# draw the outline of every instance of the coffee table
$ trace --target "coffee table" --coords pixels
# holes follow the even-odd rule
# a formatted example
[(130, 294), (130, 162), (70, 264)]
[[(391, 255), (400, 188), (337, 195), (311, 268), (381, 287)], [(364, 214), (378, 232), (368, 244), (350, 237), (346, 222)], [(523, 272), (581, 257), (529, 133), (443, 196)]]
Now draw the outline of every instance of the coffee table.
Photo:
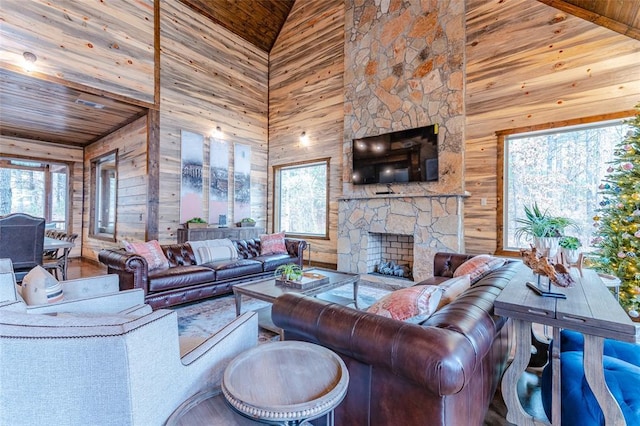
[[(232, 287), (235, 298), (236, 311), (236, 315), (240, 317), (242, 306), (242, 295), (271, 303), (273, 303), (277, 297), (287, 293), (299, 293), (312, 296), (319, 296), (321, 299), (345, 305), (352, 303), (357, 307), (359, 274), (339, 272), (323, 268), (314, 267), (314, 268), (305, 269), (305, 272), (311, 272), (320, 274), (329, 277), (329, 282), (316, 287), (305, 289), (299, 289), (276, 284), (275, 278), (266, 279), (245, 283), (237, 284)], [(271, 306), (256, 310), (259, 324), (263, 328), (279, 334), (282, 341), (283, 339), (283, 330), (275, 325), (271, 319)], [(335, 295), (322, 294), (334, 289), (348, 284), (353, 284), (353, 299), (343, 297)]]
[(349, 379), (349, 374), (345, 364), (337, 354), (324, 347), (306, 342), (287, 341), (266, 343), (253, 348), (239, 355), (231, 361), (225, 370), (221, 386), (224, 396), (233, 409), (247, 418), (268, 424), (291, 425), (308, 424), (307, 421), (325, 416), (329, 426), (334, 424), (333, 410), (340, 404), (346, 395)]

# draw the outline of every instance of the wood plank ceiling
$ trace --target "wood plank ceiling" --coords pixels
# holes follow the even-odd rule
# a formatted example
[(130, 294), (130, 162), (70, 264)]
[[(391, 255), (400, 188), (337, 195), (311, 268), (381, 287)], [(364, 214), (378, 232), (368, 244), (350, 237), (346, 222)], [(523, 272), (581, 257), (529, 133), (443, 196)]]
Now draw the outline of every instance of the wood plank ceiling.
[[(0, 70), (0, 134), (78, 146), (85, 146), (119, 128), (145, 113), (144, 108), (101, 96), (91, 95), (50, 81), (42, 80), (14, 71)], [(179, 0), (184, 4), (267, 52), (271, 50), (295, 0)], [(640, 1), (605, 0), (537, 0), (548, 5), (636, 39), (640, 39)], [(80, 99), (105, 106), (101, 108), (76, 102)]]

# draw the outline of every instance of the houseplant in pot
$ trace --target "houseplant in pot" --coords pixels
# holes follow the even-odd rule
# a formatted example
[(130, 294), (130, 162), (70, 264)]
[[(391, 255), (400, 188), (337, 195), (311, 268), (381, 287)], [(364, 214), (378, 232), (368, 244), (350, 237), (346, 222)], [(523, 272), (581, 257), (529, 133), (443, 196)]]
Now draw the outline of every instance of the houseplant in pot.
[(542, 211), (535, 202), (533, 205), (524, 207), (525, 217), (515, 220), (519, 225), (516, 229), (515, 236), (518, 240), (524, 237), (530, 238), (539, 253), (546, 257), (555, 257), (558, 252), (560, 239), (564, 236), (564, 232), (566, 228), (578, 229), (576, 222), (571, 219), (565, 217), (549, 215), (548, 210)]
[(564, 236), (559, 240), (559, 245), (562, 257), (568, 264), (575, 264), (578, 260), (580, 252), (581, 242), (577, 237), (573, 236)]
[(253, 227), (256, 225), (256, 221), (254, 219), (250, 218), (244, 218), (239, 222), (238, 221), (237, 226), (242, 227)]
[(203, 219), (199, 217), (194, 217), (185, 222), (186, 227), (189, 228), (203, 228), (208, 226), (207, 222)]
[(277, 279), (284, 281), (297, 281), (302, 278), (303, 272), (301, 268), (296, 264), (291, 263), (289, 264), (281, 265), (275, 270), (274, 275)]

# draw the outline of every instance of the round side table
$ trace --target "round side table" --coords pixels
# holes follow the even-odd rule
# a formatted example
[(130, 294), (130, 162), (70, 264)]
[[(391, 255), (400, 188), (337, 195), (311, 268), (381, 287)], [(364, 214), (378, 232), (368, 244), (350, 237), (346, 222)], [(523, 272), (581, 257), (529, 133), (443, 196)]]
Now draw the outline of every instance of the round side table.
[(345, 364), (338, 355), (324, 347), (306, 342), (290, 341), (282, 341), (263, 344), (241, 354), (232, 361), (225, 370), (221, 387), (224, 395), (231, 407), (241, 414), (253, 420), (268, 424), (299, 425), (307, 421), (326, 415), (328, 424), (334, 425), (333, 411), (346, 395), (349, 377)]

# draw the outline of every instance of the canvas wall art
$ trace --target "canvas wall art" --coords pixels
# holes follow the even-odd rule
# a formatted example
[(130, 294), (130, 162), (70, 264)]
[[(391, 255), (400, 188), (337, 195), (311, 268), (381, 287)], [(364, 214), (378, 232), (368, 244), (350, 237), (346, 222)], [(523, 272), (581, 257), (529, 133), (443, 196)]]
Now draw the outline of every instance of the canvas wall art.
[(224, 227), (225, 224), (219, 223), (221, 214), (225, 216), (228, 214), (229, 156), (229, 149), (227, 143), (217, 138), (211, 138), (210, 153), (209, 199), (209, 223), (216, 223)]
[(235, 144), (234, 149), (234, 219), (237, 223), (244, 218), (251, 217), (250, 198), (250, 182), (251, 160), (251, 147), (243, 144)]
[(180, 222), (183, 223), (192, 218), (197, 217), (203, 217), (204, 212), (203, 197), (203, 145), (204, 139), (203, 135), (183, 130), (181, 132), (181, 181), (180, 204)]

